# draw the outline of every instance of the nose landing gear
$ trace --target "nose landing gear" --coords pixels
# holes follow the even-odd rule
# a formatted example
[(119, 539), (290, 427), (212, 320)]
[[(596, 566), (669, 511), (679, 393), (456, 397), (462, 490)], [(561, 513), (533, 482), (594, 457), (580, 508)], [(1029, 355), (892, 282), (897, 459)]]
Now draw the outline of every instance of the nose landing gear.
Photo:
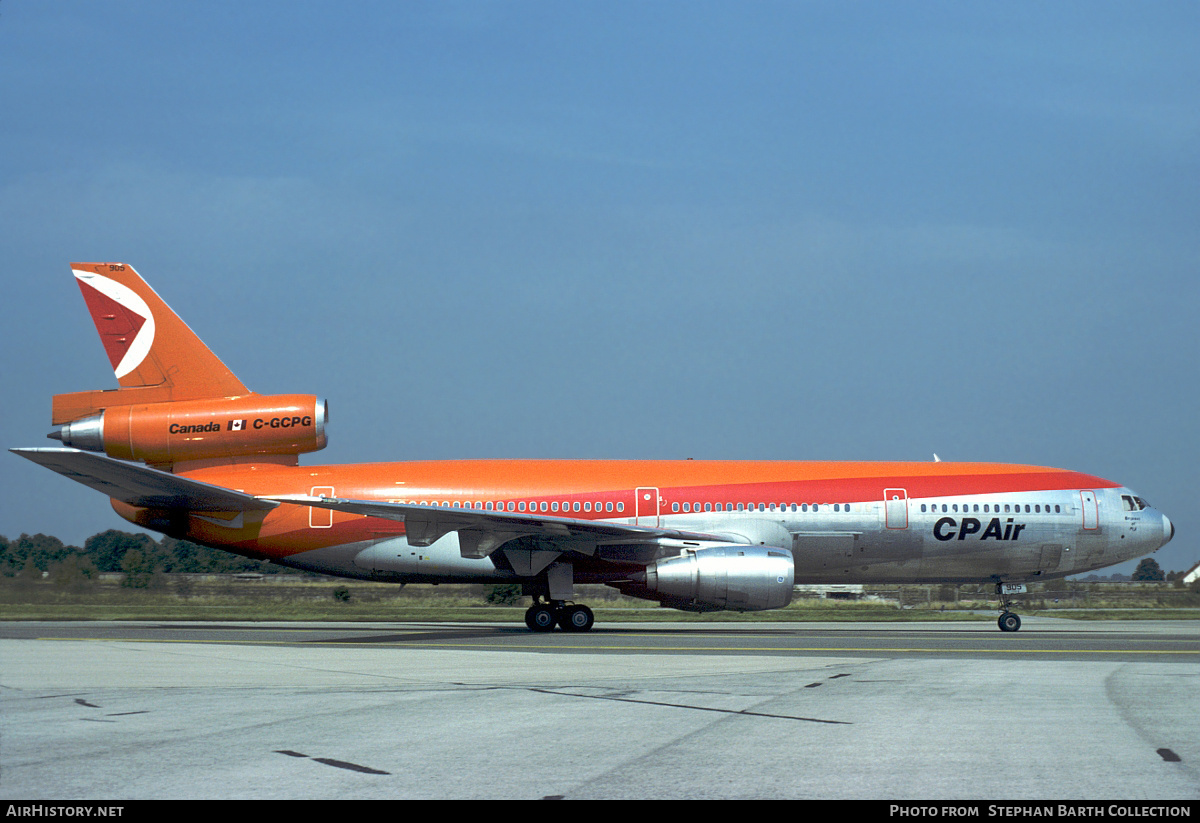
[(1001, 601), (1001, 613), (998, 619), (998, 625), (1001, 631), (1008, 632), (1015, 632), (1019, 630), (1021, 625), (1021, 618), (1014, 612), (1010, 611), (1009, 607), (1012, 601), (1006, 596), (1011, 594), (1026, 593), (1026, 587), (1022, 584), (1010, 584), (996, 583), (996, 592)]

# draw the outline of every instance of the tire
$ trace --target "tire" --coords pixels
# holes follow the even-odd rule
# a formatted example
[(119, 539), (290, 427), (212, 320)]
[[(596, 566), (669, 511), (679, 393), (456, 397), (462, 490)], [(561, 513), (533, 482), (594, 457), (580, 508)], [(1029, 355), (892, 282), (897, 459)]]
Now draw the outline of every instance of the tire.
[(587, 606), (577, 605), (562, 608), (557, 622), (564, 631), (581, 632), (590, 630), (594, 624), (594, 615)]
[(525, 614), (525, 623), (530, 630), (537, 632), (545, 632), (552, 631), (556, 624), (556, 619), (554, 611), (548, 606), (540, 605), (536, 605), (529, 608)]
[(1015, 632), (1019, 630), (1021, 625), (1020, 617), (1016, 614), (1011, 612), (1005, 612), (999, 617), (998, 622), (999, 627), (1002, 631), (1009, 632)]

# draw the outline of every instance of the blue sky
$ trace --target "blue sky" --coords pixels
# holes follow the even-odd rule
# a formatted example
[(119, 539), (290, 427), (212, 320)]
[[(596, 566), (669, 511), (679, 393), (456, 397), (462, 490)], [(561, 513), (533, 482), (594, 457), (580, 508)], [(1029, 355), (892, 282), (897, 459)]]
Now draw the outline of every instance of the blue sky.
[[(1200, 561), (1200, 519), (1188, 495), (1197, 484), (1200, 221), (1200, 9), (1195, 3), (543, 2), (4, 2), (0, 4), (0, 255), (8, 298), (1, 303), (5, 397), (0, 423), (4, 446), (48, 445), (50, 394), (116, 385), (66, 264), (116, 259), (133, 265), (254, 391), (317, 393), (331, 400), (331, 446), (306, 462), (495, 457), (850, 459), (984, 460), (1063, 466), (1127, 483), (1176, 520), (1178, 538), (1156, 557), (1167, 570)], [(123, 523), (100, 496), (12, 455), (0, 460), (0, 534), (48, 532), (72, 543)]]

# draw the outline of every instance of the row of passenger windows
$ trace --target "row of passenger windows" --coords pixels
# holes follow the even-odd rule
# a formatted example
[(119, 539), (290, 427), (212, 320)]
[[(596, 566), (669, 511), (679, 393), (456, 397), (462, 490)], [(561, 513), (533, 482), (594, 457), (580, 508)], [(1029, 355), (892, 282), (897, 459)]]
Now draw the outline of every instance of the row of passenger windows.
[[(561, 502), (555, 501), (527, 502), (437, 501), (421, 500), (419, 505), (475, 509), (492, 511), (543, 512), (624, 513), (624, 502)], [(816, 512), (820, 511), (851, 512), (851, 504), (741, 503), (676, 503), (672, 504), (672, 513), (739, 511), (782, 512)]]
[[(830, 511), (830, 504), (769, 504), (737, 504), (736, 510), (783, 512), (789, 511), (816, 512), (821, 510), (822, 505), (825, 511)], [(705, 503), (701, 509), (701, 502), (692, 504), (686, 503), (681, 504), (677, 503), (672, 504), (672, 512), (679, 512), (682, 505), (682, 512), (735, 511), (733, 503), (726, 504), (724, 509), (720, 503), (715, 504)], [(1004, 513), (1021, 513), (1022, 504), (982, 504), (982, 513), (1001, 513), (1001, 506)], [(1024, 504), (1024, 513), (1051, 513), (1051, 506), (1039, 504)], [(981, 504), (961, 504), (961, 513), (981, 513)], [(960, 512), (960, 504), (940, 504), (941, 512)], [(835, 504), (831, 505), (834, 512), (848, 512), (852, 510), (851, 504)], [(938, 512), (939, 504), (921, 504), (921, 512)], [(1061, 505), (1053, 505), (1053, 513), (1061, 513)]]
[[(672, 513), (684, 512), (739, 511), (785, 512), (789, 511), (818, 512), (822, 504), (827, 512), (830, 508), (830, 504), (762, 503), (714, 503), (686, 503), (672, 503)], [(851, 504), (832, 504), (832, 510), (836, 512), (851, 512)]]
[[(1029, 513), (1051, 513), (1051, 507), (1048, 503), (1044, 507), (1040, 504), (1024, 504), (1023, 511)], [(981, 513), (980, 504), (962, 504), (961, 513)], [(1001, 504), (982, 504), (982, 513), (1001, 513)], [(1003, 513), (1022, 513), (1022, 504), (1008, 504), (1003, 504)], [(940, 504), (940, 511), (944, 513), (951, 511), (957, 513), (961, 510), (959, 504)], [(938, 509), (938, 504), (929, 504), (929, 510), (936, 513)], [(1053, 513), (1061, 513), (1061, 506), (1056, 504), (1053, 508)], [(926, 512), (926, 504), (922, 504), (920, 510)]]
[[(554, 501), (528, 502), (456, 501), (419, 501), (421, 505), (475, 509), (492, 511), (527, 512), (624, 513), (624, 502), (562, 502)], [(853, 510), (851, 504), (741, 503), (675, 503), (671, 507), (672, 513), (753, 511), (764, 512), (811, 512), (828, 511), (849, 513)], [(955, 504), (940, 504), (940, 512), (981, 513), (981, 504)], [(1001, 513), (1003, 505), (1003, 513), (1021, 513), (1022, 504), (997, 504), (982, 504), (982, 513)], [(1051, 505), (1024, 504), (1024, 513), (1051, 513)], [(939, 504), (921, 504), (920, 509), (922, 513), (939, 511)], [(1053, 513), (1061, 513), (1061, 505), (1053, 505)]]
[[(463, 508), (493, 511), (544, 512), (560, 512), (560, 506), (558, 501), (520, 502), (466, 501), (420, 501), (419, 505)], [(615, 512), (620, 513), (624, 511), (624, 505), (621, 501), (616, 503), (610, 502), (577, 502), (565, 502), (561, 504), (561, 512), (610, 513)]]

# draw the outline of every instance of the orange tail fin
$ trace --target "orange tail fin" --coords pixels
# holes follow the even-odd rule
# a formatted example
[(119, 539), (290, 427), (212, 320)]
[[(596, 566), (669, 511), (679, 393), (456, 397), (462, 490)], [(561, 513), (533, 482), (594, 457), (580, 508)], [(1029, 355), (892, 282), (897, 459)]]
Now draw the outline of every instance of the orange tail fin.
[(110, 392), (80, 392), (55, 396), (52, 417), (55, 424), (72, 421), (114, 403), (127, 404), (241, 396), (249, 392), (244, 385), (130, 266), (119, 263), (73, 263), (71, 267), (117, 378), (122, 398), (117, 402)]
[(144, 281), (131, 266), (113, 263), (76, 263), (72, 269), (120, 384), (124, 387), (171, 386), (174, 400), (241, 395), (248, 391), (238, 379)]

